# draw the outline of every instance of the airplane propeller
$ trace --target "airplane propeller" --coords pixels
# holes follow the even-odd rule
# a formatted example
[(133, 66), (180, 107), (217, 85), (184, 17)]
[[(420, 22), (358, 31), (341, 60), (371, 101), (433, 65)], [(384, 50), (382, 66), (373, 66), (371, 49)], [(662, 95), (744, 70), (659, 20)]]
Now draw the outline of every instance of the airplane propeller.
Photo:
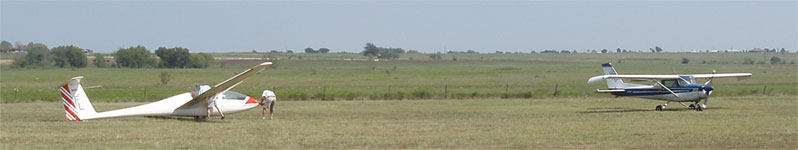
[(703, 87), (702, 85), (702, 89), (705, 94), (705, 99), (701, 107), (706, 108), (706, 105), (711, 94), (714, 89), (714, 88), (711, 84), (712, 78), (713, 80), (714, 74), (717, 72), (714, 70), (711, 72), (713, 73), (713, 77), (710, 77), (707, 82), (706, 81)]

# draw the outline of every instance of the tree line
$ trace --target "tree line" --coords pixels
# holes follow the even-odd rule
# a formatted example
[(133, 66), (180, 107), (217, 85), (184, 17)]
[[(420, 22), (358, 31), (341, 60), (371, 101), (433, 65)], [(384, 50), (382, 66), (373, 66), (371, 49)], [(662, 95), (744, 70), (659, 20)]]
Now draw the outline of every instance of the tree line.
[(378, 47), (372, 43), (368, 42), (370, 43), (366, 43), (366, 46), (364, 47), (364, 51), (361, 52), (362, 55), (369, 57), (376, 57), (382, 59), (395, 59), (399, 58), (400, 54), (406, 53), (405, 49), (399, 48), (392, 48)]
[[(214, 59), (210, 54), (202, 53), (190, 53), (188, 48), (176, 47), (171, 48), (159, 47), (153, 54), (143, 46), (132, 46), (128, 48), (121, 48), (113, 53), (115, 61), (109, 65), (106, 61), (105, 56), (99, 53), (94, 53), (95, 58), (93, 62), (96, 67), (102, 68), (106, 67), (131, 68), (206, 68), (213, 63)], [(12, 66), (20, 68), (33, 68), (53, 66), (63, 68), (67, 67), (76, 68), (83, 68), (88, 66), (88, 59), (86, 50), (74, 45), (67, 45), (55, 47), (51, 49), (44, 44), (40, 43), (17, 44), (15, 48), (8, 42), (3, 40), (0, 44), (0, 49), (6, 52), (13, 50), (26, 52), (26, 54), (15, 57)]]

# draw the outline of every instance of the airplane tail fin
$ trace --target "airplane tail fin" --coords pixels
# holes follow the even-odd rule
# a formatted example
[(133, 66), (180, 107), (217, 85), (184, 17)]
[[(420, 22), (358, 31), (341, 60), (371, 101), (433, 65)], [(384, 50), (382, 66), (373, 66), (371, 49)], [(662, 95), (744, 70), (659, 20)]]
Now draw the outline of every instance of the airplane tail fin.
[(76, 76), (71, 79), (59, 88), (61, 93), (61, 97), (64, 105), (65, 112), (65, 116), (67, 120), (74, 121), (80, 120), (91, 116), (96, 113), (89, 99), (84, 91), (80, 81), (83, 77), (81, 76)]
[[(606, 79), (608, 87), (608, 89), (619, 89), (624, 88), (624, 82), (620, 79)], [(614, 68), (610, 63), (604, 63), (603, 65), (602, 63), (602, 68), (606, 76), (607, 75), (616, 75), (618, 74)]]

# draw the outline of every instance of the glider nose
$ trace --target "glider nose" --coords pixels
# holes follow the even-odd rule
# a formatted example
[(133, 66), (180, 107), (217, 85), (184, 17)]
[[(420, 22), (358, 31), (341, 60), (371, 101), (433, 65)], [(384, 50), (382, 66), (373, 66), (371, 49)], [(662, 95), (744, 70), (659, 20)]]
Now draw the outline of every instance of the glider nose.
[(254, 98), (250, 97), (249, 96), (245, 104), (257, 104), (258, 103)]

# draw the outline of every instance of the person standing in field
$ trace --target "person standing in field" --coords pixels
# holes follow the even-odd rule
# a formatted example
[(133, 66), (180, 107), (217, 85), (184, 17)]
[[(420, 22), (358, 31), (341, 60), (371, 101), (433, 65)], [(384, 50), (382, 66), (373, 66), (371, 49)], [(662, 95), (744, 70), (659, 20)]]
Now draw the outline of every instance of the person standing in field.
[[(224, 115), (223, 113), (216, 104), (216, 97), (214, 96), (210, 98), (208, 98), (207, 103), (206, 115), (206, 119), (210, 119), (211, 118), (211, 114), (213, 107), (216, 107), (216, 110), (219, 111), (220, 115), (221, 115), (221, 119), (224, 119)], [(198, 88), (197, 96), (198, 96), (207, 91), (210, 89), (211, 89), (209, 85), (204, 85), (196, 84), (197, 90)]]
[(264, 119), (265, 121), (267, 110), (269, 111), (269, 119), (272, 120), (273, 118), (273, 113), (275, 105), (276, 99), (277, 101), (275, 93), (269, 90), (264, 90), (262, 94), (262, 99), (260, 104), (263, 105), (262, 115), (262, 119)]

